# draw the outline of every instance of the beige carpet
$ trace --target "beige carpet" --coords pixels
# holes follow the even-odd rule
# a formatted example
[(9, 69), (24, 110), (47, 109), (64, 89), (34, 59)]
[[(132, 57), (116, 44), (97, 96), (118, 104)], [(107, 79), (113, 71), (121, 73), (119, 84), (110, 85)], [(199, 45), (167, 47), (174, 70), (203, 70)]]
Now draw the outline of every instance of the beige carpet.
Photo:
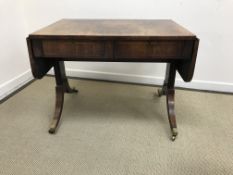
[(0, 105), (0, 175), (61, 175), (78, 175), (153, 175), (157, 174), (164, 175), (228, 175), (233, 174), (233, 96), (181, 90), (176, 91), (176, 108), (179, 136), (175, 142), (169, 141), (170, 133), (166, 110), (165, 97), (159, 98), (153, 96), (157, 88), (144, 86), (81, 80), (70, 80), (70, 84), (79, 89), (79, 95), (65, 95), (65, 102), (62, 123), (56, 135), (49, 135), (47, 131), (54, 107), (54, 79), (47, 77), (40, 81), (36, 81)]

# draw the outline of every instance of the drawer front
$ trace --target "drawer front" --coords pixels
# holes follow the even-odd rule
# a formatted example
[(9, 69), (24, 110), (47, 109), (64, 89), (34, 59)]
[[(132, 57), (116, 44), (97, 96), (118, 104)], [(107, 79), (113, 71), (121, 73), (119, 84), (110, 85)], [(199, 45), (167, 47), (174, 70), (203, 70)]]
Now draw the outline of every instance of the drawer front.
[(164, 58), (168, 58), (173, 59), (171, 58), (177, 59), (181, 59), (183, 50), (184, 42), (182, 41), (121, 41), (116, 43), (115, 54), (116, 52), (116, 58), (120, 58), (120, 59), (124, 58), (131, 59), (142, 59), (149, 58), (153, 59), (154, 58), (160, 58), (160, 59)]
[(104, 41), (84, 41), (54, 40), (44, 40), (40, 42), (39, 50), (38, 48), (38, 44), (36, 44), (36, 48), (37, 48), (34, 52), (36, 57), (44, 57), (53, 58), (51, 57), (58, 58), (79, 58), (83, 59), (88, 58), (88, 59), (93, 58), (107, 58), (108, 56), (105, 51), (108, 46)]

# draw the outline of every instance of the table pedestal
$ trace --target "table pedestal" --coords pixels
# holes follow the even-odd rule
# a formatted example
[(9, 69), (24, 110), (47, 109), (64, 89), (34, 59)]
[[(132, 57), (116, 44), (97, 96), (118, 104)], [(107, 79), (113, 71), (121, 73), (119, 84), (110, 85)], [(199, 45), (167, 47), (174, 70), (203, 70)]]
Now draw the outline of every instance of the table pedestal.
[(64, 93), (75, 93), (79, 92), (74, 88), (71, 88), (69, 85), (68, 80), (66, 76), (65, 70), (64, 61), (58, 61), (60, 62), (55, 62), (54, 67), (55, 76), (56, 82), (56, 100), (55, 107), (54, 116), (50, 125), (49, 133), (53, 134), (54, 133), (55, 133), (59, 125), (60, 120), (63, 107), (64, 97)]
[(173, 142), (175, 140), (178, 133), (177, 128), (175, 110), (175, 91), (174, 87), (176, 74), (176, 65), (173, 63), (168, 63), (166, 69), (166, 74), (163, 86), (161, 89), (158, 89), (158, 96), (161, 97), (162, 95), (166, 95), (167, 106), (168, 118), (172, 134), (171, 140), (172, 138)]
[[(55, 62), (54, 67), (55, 76), (56, 80), (56, 99), (54, 116), (50, 125), (49, 133), (54, 134), (58, 128), (61, 117), (63, 107), (64, 97), (64, 93), (75, 93), (79, 92), (74, 88), (70, 88), (67, 77), (66, 76), (65, 70), (64, 61), (57, 61), (59, 62)], [(161, 97), (162, 95), (166, 95), (167, 101), (167, 109), (169, 122), (172, 134), (171, 140), (172, 138), (173, 142), (175, 140), (178, 133), (177, 130), (175, 111), (174, 107), (175, 105), (174, 97), (175, 93), (174, 86), (175, 82), (176, 70), (176, 65), (173, 63), (167, 63), (166, 74), (166, 75), (162, 89), (158, 89), (158, 96)]]

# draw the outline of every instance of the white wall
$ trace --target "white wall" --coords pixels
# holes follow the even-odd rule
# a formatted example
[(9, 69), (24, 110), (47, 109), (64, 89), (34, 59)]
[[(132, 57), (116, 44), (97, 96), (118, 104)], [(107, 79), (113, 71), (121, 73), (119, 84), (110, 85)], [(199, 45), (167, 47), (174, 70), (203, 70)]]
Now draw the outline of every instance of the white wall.
[[(20, 0), (23, 7), (23, 14), (27, 27), (29, 33), (30, 33), (53, 22), (62, 18), (115, 18), (154, 19), (167, 18), (172, 19), (194, 32), (200, 39), (200, 43), (195, 74), (192, 83), (183, 83), (178, 75), (176, 85), (180, 86), (203, 89), (233, 92), (233, 51), (233, 23), (231, 22), (233, 18), (233, 0), (199, 0), (195, 1), (189, 0), (101, 0), (96, 1), (92, 0), (42, 0), (38, 1), (34, 0)], [(165, 65), (161, 64), (138, 64), (116, 63), (90, 63), (70, 62), (66, 64), (69, 75), (92, 78), (118, 80), (143, 83), (161, 84), (163, 79)], [(23, 56), (27, 57), (25, 50), (22, 46), (17, 49), (21, 51), (22, 58), (19, 60), (25, 62), (25, 67), (27, 67), (27, 60)], [(17, 58), (12, 54), (11, 59), (15, 61)], [(18, 43), (24, 44), (24, 37)], [(22, 29), (19, 29), (19, 33), (23, 33)], [(19, 20), (18, 25), (22, 24)], [(8, 48), (12, 48), (11, 44)], [(8, 16), (7, 18), (12, 18)]]
[(30, 80), (32, 78), (29, 69), (28, 57), (26, 47), (26, 43), (25, 38), (27, 31), (25, 20), (23, 16), (23, 12), (21, 7), (21, 3), (18, 1), (12, 1), (0, 0), (0, 24), (1, 22), (0, 31), (0, 99), (1, 99)]
[[(230, 51), (233, 50), (233, 23), (231, 22), (233, 18), (233, 0), (199, 0), (195, 1), (189, 0), (117, 0), (101, 0), (97, 1), (89, 0), (62, 0), (58, 1), (52, 0), (48, 1), (44, 0), (37, 1), (33, 0), (25, 0), (26, 14), (29, 26), (29, 31), (32, 32), (37, 29), (61, 18), (150, 18), (154, 19), (165, 18), (169, 18), (173, 19), (193, 32), (200, 38), (200, 47), (193, 82), (186, 84), (178, 80), (176, 84), (182, 86), (204, 89), (226, 91), (233, 91), (233, 52)], [(145, 64), (107, 63), (75, 63), (67, 63), (68, 73), (71, 75), (106, 79), (110, 79), (149, 83), (157, 83), (161, 84), (164, 74), (164, 64)]]

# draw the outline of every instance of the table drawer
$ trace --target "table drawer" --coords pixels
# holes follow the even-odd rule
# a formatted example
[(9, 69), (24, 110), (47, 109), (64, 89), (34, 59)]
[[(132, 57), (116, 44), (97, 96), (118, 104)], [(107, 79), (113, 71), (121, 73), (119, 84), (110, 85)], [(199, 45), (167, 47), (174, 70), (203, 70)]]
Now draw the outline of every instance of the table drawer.
[(115, 48), (116, 58), (139, 59), (152, 58), (174, 58), (178, 59), (182, 57), (182, 54), (184, 43), (183, 41), (119, 41), (121, 42), (116, 42)]
[(106, 47), (109, 45), (102, 41), (76, 41), (56, 40), (44, 40), (39, 43), (34, 43), (34, 53), (36, 57), (42, 57), (53, 58), (51, 57), (58, 58), (79, 58), (83, 59), (88, 58), (88, 59), (93, 58), (104, 58), (108, 57), (105, 53)]

